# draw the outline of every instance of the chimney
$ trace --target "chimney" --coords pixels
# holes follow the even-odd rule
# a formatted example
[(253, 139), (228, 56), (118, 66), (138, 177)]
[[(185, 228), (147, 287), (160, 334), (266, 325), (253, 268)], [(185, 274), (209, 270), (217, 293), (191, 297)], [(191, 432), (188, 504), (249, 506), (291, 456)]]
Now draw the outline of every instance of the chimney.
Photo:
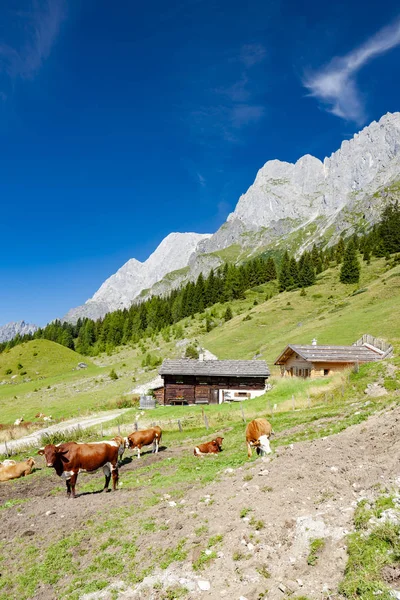
[(312, 346), (317, 346), (317, 340), (315, 337), (312, 341)]

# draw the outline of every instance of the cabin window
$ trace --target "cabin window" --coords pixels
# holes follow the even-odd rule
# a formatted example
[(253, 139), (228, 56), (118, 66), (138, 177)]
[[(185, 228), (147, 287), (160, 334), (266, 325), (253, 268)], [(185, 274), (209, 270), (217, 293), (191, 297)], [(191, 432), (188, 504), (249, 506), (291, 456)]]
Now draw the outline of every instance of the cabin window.
[(328, 376), (329, 374), (329, 369), (324, 369), (324, 376)]

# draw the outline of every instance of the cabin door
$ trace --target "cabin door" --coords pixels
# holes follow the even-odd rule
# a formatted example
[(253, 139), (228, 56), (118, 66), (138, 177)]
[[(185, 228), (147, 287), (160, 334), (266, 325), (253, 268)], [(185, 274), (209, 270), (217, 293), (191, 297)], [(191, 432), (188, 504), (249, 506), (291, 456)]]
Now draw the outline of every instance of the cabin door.
[(219, 390), (217, 389), (213, 389), (211, 390), (211, 394), (210, 403), (213, 404), (218, 404), (219, 402)]

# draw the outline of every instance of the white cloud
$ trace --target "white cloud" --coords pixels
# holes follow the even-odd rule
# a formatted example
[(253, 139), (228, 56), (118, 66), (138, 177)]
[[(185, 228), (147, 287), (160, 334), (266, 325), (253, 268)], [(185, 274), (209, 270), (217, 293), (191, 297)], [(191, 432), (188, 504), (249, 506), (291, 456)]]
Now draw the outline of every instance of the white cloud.
[(11, 79), (31, 79), (41, 67), (44, 60), (48, 58), (54, 43), (58, 35), (61, 23), (65, 15), (65, 0), (34, 0), (31, 11), (14, 13), (12, 17), (22, 33), (20, 41), (14, 40), (9, 44), (4, 43), (0, 44), (0, 71), (8, 74)]
[(306, 77), (302, 82), (309, 91), (310, 95), (316, 98), (326, 106), (328, 111), (341, 118), (355, 122), (360, 125), (364, 123), (366, 119), (365, 107), (356, 82), (356, 76), (359, 70), (374, 58), (387, 52), (400, 44), (400, 19), (394, 23), (380, 30), (363, 44), (343, 57), (336, 57), (326, 66), (320, 70)]

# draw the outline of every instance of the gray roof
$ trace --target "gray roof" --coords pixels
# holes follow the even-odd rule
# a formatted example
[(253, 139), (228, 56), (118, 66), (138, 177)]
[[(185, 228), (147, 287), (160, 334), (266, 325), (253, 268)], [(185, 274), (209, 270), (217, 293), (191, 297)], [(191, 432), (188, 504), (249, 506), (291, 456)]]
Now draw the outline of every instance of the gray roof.
[(380, 360), (383, 354), (377, 349), (376, 351), (369, 347), (363, 346), (341, 346), (303, 345), (288, 345), (277, 359), (274, 364), (284, 364), (291, 354), (295, 353), (307, 361), (312, 362), (334, 362), (343, 363), (370, 362)]
[(160, 375), (184, 375), (207, 376), (254, 377), (268, 377), (270, 373), (266, 362), (262, 360), (215, 360), (203, 361), (191, 359), (165, 359), (159, 370)]

